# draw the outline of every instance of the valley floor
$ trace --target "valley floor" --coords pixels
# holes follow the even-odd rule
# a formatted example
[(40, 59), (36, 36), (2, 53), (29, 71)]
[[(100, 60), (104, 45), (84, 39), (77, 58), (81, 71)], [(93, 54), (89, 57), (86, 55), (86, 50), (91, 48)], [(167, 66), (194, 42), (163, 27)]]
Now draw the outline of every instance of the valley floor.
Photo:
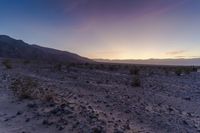
[[(64, 133), (68, 132), (81, 133), (97, 133), (101, 132), (116, 133), (137, 133), (141, 132), (158, 133), (191, 133), (200, 132), (200, 73), (193, 72), (188, 75), (182, 75), (182, 76), (158, 74), (147, 75), (144, 73), (140, 75), (142, 85), (139, 87), (130, 86), (132, 77), (127, 70), (119, 71), (111, 71), (73, 67), (59, 71), (55, 71), (49, 67), (23, 66), (17, 66), (13, 69), (7, 70), (2, 66), (0, 68), (0, 133), (55, 133), (59, 132)], [(37, 83), (38, 90), (41, 88), (45, 90), (51, 90), (55, 103), (51, 102), (51, 98), (49, 101), (45, 101), (37, 99), (20, 99), (16, 97), (10, 87), (12, 83), (17, 79), (22, 79), (22, 82), (29, 78)], [(41, 92), (32, 92), (39, 96)]]

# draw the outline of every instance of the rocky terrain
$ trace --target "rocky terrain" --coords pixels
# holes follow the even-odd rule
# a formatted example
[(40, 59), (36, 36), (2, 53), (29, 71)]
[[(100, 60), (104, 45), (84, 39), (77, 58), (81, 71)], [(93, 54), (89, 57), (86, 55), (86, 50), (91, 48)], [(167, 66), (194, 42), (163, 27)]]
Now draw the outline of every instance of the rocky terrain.
[(121, 65), (117, 64), (56, 64), (38, 63), (29, 61), (15, 60), (9, 60), (1, 59), (0, 70), (0, 133), (64, 133), (68, 132), (73, 133), (193, 133), (200, 132), (200, 73), (196, 72), (196, 68), (188, 67), (154, 66)]

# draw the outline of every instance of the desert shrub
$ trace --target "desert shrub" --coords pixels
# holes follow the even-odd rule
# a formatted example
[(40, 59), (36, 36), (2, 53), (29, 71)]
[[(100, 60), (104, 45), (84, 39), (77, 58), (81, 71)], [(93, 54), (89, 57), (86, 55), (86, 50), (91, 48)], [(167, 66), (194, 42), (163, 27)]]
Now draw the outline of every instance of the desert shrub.
[(192, 69), (190, 68), (184, 68), (184, 73), (186, 74), (190, 74), (192, 71)]
[(116, 69), (117, 68), (113, 65), (109, 66), (108, 70), (109, 68), (109, 71), (115, 71)]
[(139, 76), (134, 76), (131, 83), (131, 86), (136, 87), (137, 87), (141, 86), (141, 82)]
[(100, 69), (100, 65), (98, 64), (96, 64), (95, 67), (95, 69), (98, 69), (96, 70)]
[(164, 71), (165, 75), (167, 75), (168, 77), (169, 73), (169, 70), (165, 68)]
[(154, 70), (150, 70), (148, 74), (150, 76), (154, 75), (155, 74)]
[(32, 80), (31, 78), (28, 78), (24, 79), (16, 79), (11, 85), (11, 87), (12, 89), (19, 98), (24, 99), (30, 98), (34, 98), (34, 91), (37, 86), (37, 82)]
[(31, 61), (29, 60), (24, 60), (23, 63), (25, 65), (30, 64)]
[(47, 90), (45, 93), (43, 100), (46, 102), (54, 102), (54, 101), (55, 97), (54, 99), (55, 95), (52, 91)]
[(91, 64), (87, 67), (91, 70), (95, 69), (93, 68), (95, 67)]
[(192, 66), (192, 70), (193, 72), (197, 72), (197, 68), (194, 66)]
[(177, 76), (181, 76), (182, 72), (182, 69), (181, 68), (177, 68), (175, 69), (175, 73)]
[(84, 67), (85, 65), (86, 67), (90, 65), (89, 63), (84, 63)]
[(39, 86), (38, 82), (35, 80), (29, 77), (24, 77), (26, 78), (20, 78), (13, 81), (11, 85), (11, 88), (16, 96), (17, 96), (21, 99), (39, 99), (46, 102), (54, 102), (55, 93), (52, 90), (48, 89), (41, 88), (41, 86)]
[(98, 81), (95, 83), (99, 84), (102, 84), (102, 81)]
[(100, 67), (102, 70), (105, 69), (105, 65), (104, 64), (100, 64)]
[(4, 59), (6, 60), (2, 61), (2, 64), (6, 67), (4, 68), (11, 69), (12, 69), (12, 65), (10, 60), (8, 59)]
[(140, 70), (137, 68), (131, 68), (129, 71), (131, 75), (139, 75)]
[(55, 70), (57, 71), (61, 71), (62, 69), (62, 64), (60, 62), (58, 65), (57, 63), (54, 67)]

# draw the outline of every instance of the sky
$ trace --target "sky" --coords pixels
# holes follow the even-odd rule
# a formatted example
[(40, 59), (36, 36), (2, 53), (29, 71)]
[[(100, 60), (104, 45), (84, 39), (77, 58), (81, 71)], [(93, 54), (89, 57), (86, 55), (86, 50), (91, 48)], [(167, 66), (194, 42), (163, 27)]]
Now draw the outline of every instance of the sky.
[(0, 34), (10, 36), (17, 39), (21, 39), (29, 43), (76, 53), (80, 55), (94, 59), (98, 58), (105, 59), (126, 59), (173, 58), (200, 58), (200, 0), (0, 0)]

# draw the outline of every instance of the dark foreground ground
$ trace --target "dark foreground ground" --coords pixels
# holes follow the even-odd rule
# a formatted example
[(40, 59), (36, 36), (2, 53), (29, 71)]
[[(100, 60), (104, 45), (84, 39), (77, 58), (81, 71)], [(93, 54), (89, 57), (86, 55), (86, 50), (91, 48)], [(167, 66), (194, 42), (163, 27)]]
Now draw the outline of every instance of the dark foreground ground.
[(155, 66), (116, 65), (100, 64), (96, 65), (86, 64), (79, 65), (73, 64), (64, 65), (60, 64), (55, 65), (39, 63), (35, 63), (16, 61), (8, 61), (12, 68), (7, 70), (5, 63), (0, 65), (0, 133), (78, 133), (148, 133), (193, 133), (200, 132), (200, 74), (191, 68), (181, 68), (181, 73), (179, 67)]

